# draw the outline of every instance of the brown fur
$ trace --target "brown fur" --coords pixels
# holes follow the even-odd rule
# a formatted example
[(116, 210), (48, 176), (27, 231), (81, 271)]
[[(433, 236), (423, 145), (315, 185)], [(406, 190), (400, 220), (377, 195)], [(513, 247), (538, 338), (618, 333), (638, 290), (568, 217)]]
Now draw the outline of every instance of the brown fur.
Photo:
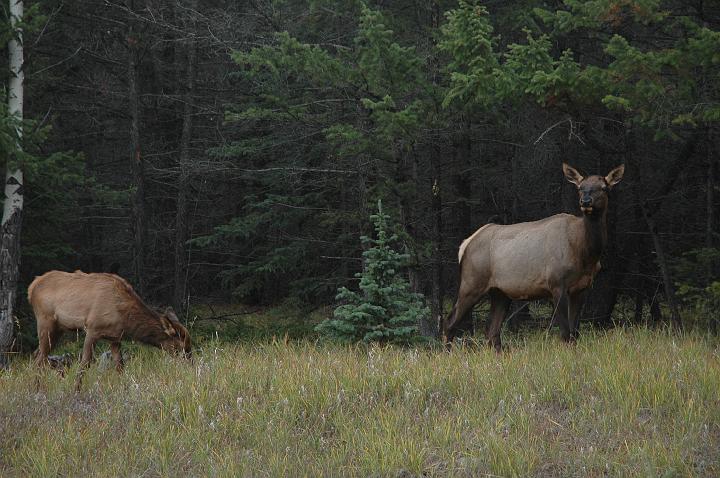
[(39, 342), (37, 364), (47, 364), (49, 354), (63, 332), (83, 329), (86, 333), (83, 351), (82, 362), (84, 366), (91, 360), (95, 343), (99, 340), (107, 340), (111, 345), (111, 350), (118, 370), (122, 370), (121, 340), (128, 339), (158, 347), (170, 352), (184, 352), (188, 357), (191, 351), (190, 337), (186, 328), (180, 324), (173, 312), (169, 309), (161, 314), (148, 307), (136, 293), (126, 280), (114, 274), (50, 271), (36, 278), (28, 287), (28, 298), (36, 317)]
[(578, 314), (586, 291), (600, 267), (599, 259), (607, 239), (606, 218), (609, 189), (622, 179), (624, 166), (617, 167), (605, 177), (597, 176), (584, 177), (575, 169), (563, 163), (566, 178), (577, 186), (582, 217), (560, 214), (536, 221), (509, 225), (486, 224), (461, 244), (458, 255), (460, 266), (460, 282), (457, 300), (442, 329), (447, 341), (454, 339), (453, 329), (472, 309), (482, 296), (489, 295), (491, 300), (490, 322), (487, 331), (488, 341), (499, 351), (501, 326), (511, 301), (553, 298), (557, 317), (565, 339), (571, 341), (578, 336)]

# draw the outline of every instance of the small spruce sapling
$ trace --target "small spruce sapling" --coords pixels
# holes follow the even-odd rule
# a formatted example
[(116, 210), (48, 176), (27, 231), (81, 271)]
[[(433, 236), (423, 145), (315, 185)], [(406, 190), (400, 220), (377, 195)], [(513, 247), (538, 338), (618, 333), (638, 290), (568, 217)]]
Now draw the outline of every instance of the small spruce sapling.
[(396, 251), (392, 246), (398, 239), (397, 235), (390, 232), (390, 218), (382, 209), (381, 201), (378, 201), (378, 213), (371, 216), (376, 235), (375, 239), (365, 236), (361, 237), (362, 243), (369, 247), (363, 254), (364, 263), (363, 272), (355, 274), (360, 280), (359, 291), (352, 291), (342, 286), (335, 299), (341, 303), (334, 311), (334, 318), (326, 320), (317, 326), (316, 330), (332, 338), (347, 342), (359, 342), (409, 343), (419, 340), (417, 325), (422, 317), (428, 315), (429, 311), (421, 295), (411, 291), (408, 281), (401, 275), (400, 270), (408, 263), (409, 255)]

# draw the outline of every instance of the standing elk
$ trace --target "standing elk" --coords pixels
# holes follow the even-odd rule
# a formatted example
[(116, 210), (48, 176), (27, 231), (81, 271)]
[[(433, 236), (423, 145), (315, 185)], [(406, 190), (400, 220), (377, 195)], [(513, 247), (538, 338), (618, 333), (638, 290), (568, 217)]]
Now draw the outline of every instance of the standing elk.
[(47, 363), (49, 354), (64, 331), (85, 330), (85, 335), (81, 363), (83, 370), (92, 359), (95, 344), (99, 339), (110, 342), (112, 355), (118, 371), (122, 371), (123, 363), (120, 347), (122, 339), (135, 340), (173, 353), (182, 352), (189, 358), (191, 351), (190, 335), (170, 308), (161, 314), (148, 307), (136, 293), (128, 282), (115, 274), (51, 271), (36, 278), (28, 287), (28, 298), (36, 317), (39, 345), (36, 360), (39, 365)]
[(557, 318), (565, 341), (574, 341), (578, 335), (578, 317), (586, 291), (600, 267), (599, 259), (607, 241), (607, 223), (608, 191), (623, 178), (624, 165), (615, 168), (606, 177), (595, 175), (584, 177), (568, 164), (562, 164), (566, 179), (577, 186), (582, 217), (565, 214), (558, 214), (541, 220), (510, 225), (487, 224), (463, 241), (459, 249), (460, 280), (457, 300), (443, 325), (443, 334), (447, 343), (455, 338), (454, 327), (460, 322), (466, 321), (475, 304), (487, 293), (490, 298), (490, 313), (486, 333), (488, 341), (497, 351), (501, 350), (501, 327), (511, 300), (528, 300), (552, 298)]

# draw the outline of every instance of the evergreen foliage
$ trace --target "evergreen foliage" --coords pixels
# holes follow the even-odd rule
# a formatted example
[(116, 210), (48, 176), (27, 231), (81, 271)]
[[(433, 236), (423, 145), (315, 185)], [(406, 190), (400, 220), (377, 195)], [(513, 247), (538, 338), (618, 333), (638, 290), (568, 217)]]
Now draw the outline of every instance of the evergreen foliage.
[[(4, 174), (5, 168), (19, 165), (23, 169), (25, 177), (24, 192), (28, 206), (24, 212), (23, 227), (23, 242), (21, 264), (39, 270), (50, 267), (58, 267), (62, 261), (76, 253), (70, 244), (73, 231), (80, 228), (83, 199), (94, 201), (103, 188), (84, 174), (85, 161), (82, 155), (63, 151), (48, 153), (43, 150), (43, 145), (52, 131), (50, 127), (43, 126), (34, 120), (25, 119), (20, 126), (17, 119), (8, 112), (6, 96), (3, 92), (0, 96), (0, 169)], [(23, 131), (22, 137), (18, 138), (18, 128)], [(13, 165), (13, 160), (19, 164)]]
[[(609, 317), (616, 304), (634, 303), (638, 322), (649, 304), (661, 316), (656, 292), (672, 279), (686, 308), (714, 294), (712, 274), (669, 268), (674, 277), (662, 278), (653, 240), (659, 238), (670, 266), (688, 260), (705, 263), (687, 252), (719, 245), (718, 142), (720, 135), (720, 9), (717, 2), (680, 2), (676, 0), (519, 0), (492, 2), (477, 0), (398, 1), (332, 0), (135, 2), (134, 9), (119, 2), (47, 2), (34, 2), (25, 13), (26, 116), (52, 126), (45, 141), (30, 146), (37, 125), (26, 124), (21, 155), (27, 184), (21, 283), (49, 269), (117, 270), (134, 283), (135, 217), (145, 217), (147, 234), (144, 272), (148, 299), (160, 303), (180, 289), (193, 302), (213, 301), (265, 306), (291, 299), (314, 306), (326, 304), (361, 270), (359, 237), (372, 232), (368, 218), (378, 198), (397, 223), (396, 231), (406, 248), (408, 281), (431, 301), (433, 322), (456, 290), (458, 244), (488, 221), (511, 223), (534, 220), (560, 212), (578, 212), (572, 190), (560, 173), (560, 161), (568, 161), (587, 174), (626, 163), (627, 179), (613, 193), (609, 215), (609, 248), (588, 299), (605, 303), (605, 307), (585, 308), (586, 317)], [(180, 196), (185, 197), (187, 253), (180, 262), (175, 245)], [(11, 120), (0, 107), (0, 146), (10, 152), (16, 141)], [(127, 200), (137, 192), (136, 158), (144, 165), (144, 203)], [(187, 161), (179, 161), (185, 118), (192, 118)], [(137, 102), (139, 149), (132, 140), (130, 104)], [(641, 208), (647, 201), (658, 231), (651, 233)], [(129, 60), (137, 67), (136, 88), (130, 93)], [(196, 47), (194, 80), (190, 83), (190, 42)], [(185, 270), (186, 286), (168, 279)], [(71, 157), (52, 155), (69, 149), (82, 153)], [(10, 33), (5, 24), (0, 40), (6, 42)]]
[(422, 295), (411, 292), (409, 284), (401, 274), (401, 269), (408, 264), (409, 255), (393, 250), (393, 243), (397, 242), (398, 236), (391, 232), (390, 217), (382, 210), (382, 202), (378, 200), (378, 213), (371, 216), (377, 238), (364, 236), (360, 239), (368, 249), (363, 253), (364, 263), (363, 272), (355, 274), (360, 280), (358, 293), (345, 287), (340, 288), (336, 297), (342, 304), (334, 310), (334, 319), (328, 319), (317, 326), (316, 330), (330, 337), (348, 342), (374, 342), (407, 343), (417, 340), (418, 322), (430, 312), (424, 304)]
[[(333, 49), (303, 41), (286, 31), (275, 33), (267, 45), (232, 53), (239, 70), (236, 77), (252, 91), (252, 98), (229, 107), (224, 119), (237, 136), (236, 140), (213, 149), (212, 154), (247, 170), (252, 177), (253, 193), (241, 196), (240, 215), (217, 227), (209, 234), (196, 238), (193, 243), (205, 250), (228, 249), (248, 259), (228, 266), (220, 274), (224, 285), (242, 300), (274, 300), (287, 294), (311, 300), (330, 299), (338, 282), (349, 276), (347, 268), (333, 269), (338, 274), (328, 276), (326, 261), (317, 259), (324, 255), (329, 234), (338, 245), (337, 256), (354, 257), (359, 253), (355, 238), (367, 230), (365, 197), (400, 197), (400, 201), (413, 202), (417, 186), (397, 175), (407, 157), (423, 144), (425, 133), (433, 127), (441, 96), (426, 78), (426, 60), (415, 48), (401, 45), (388, 17), (381, 11), (362, 4), (358, 10), (356, 29), (346, 48)], [(426, 248), (418, 238), (409, 236), (409, 243), (416, 257)]]
[[(451, 87), (445, 100), (446, 105), (458, 98), (486, 107), (496, 101), (513, 102), (524, 95), (546, 107), (565, 112), (600, 110), (604, 107), (627, 123), (650, 128), (656, 139), (667, 137), (680, 140), (679, 130), (719, 121), (718, 104), (707, 99), (718, 95), (718, 87), (709, 78), (716, 78), (720, 59), (720, 34), (689, 16), (671, 14), (665, 2), (651, 1), (618, 2), (613, 0), (566, 1), (560, 9), (532, 8), (537, 21), (525, 26), (525, 41), (510, 44), (504, 49), (499, 47), (486, 8), (471, 0), (460, 0), (458, 8), (449, 12), (439, 47), (451, 55), (449, 66)], [(578, 43), (576, 37), (593, 39)]]
[(678, 279), (676, 283), (678, 295), (686, 307), (693, 312), (698, 320), (707, 324), (709, 329), (717, 332), (720, 328), (720, 278), (720, 248), (699, 248), (684, 253), (682, 257), (677, 259), (674, 265), (674, 271)]

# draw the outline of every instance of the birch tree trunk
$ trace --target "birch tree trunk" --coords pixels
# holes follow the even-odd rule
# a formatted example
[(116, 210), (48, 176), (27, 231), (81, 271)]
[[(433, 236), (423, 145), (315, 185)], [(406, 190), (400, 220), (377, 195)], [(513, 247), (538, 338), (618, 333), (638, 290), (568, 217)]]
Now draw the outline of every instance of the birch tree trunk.
[(189, 4), (191, 20), (190, 25), (191, 29), (189, 38), (186, 43), (187, 57), (187, 73), (185, 85), (183, 121), (180, 146), (179, 170), (177, 200), (174, 263), (174, 300), (173, 304), (176, 310), (184, 313), (187, 306), (187, 270), (188, 260), (186, 248), (188, 225), (188, 190), (190, 183), (190, 145), (192, 133), (193, 98), (195, 87), (195, 78), (197, 47), (195, 37), (195, 11), (197, 4), (197, 0), (191, 0)]
[[(17, 292), (17, 285), (20, 257), (20, 240), (23, 206), (23, 173), (15, 155), (12, 151), (7, 161), (4, 191), (3, 213), (0, 228), (0, 368), (7, 367), (13, 339), (13, 309)], [(15, 31), (15, 37), (8, 42), (10, 74), (8, 93), (9, 114), (17, 118), (17, 150), (21, 149), (20, 140), (22, 136), (21, 123), (23, 116), (23, 56), (22, 33), (20, 29), (15, 29), (17, 22), (23, 18), (23, 0), (9, 0), (9, 9), (12, 27)]]

